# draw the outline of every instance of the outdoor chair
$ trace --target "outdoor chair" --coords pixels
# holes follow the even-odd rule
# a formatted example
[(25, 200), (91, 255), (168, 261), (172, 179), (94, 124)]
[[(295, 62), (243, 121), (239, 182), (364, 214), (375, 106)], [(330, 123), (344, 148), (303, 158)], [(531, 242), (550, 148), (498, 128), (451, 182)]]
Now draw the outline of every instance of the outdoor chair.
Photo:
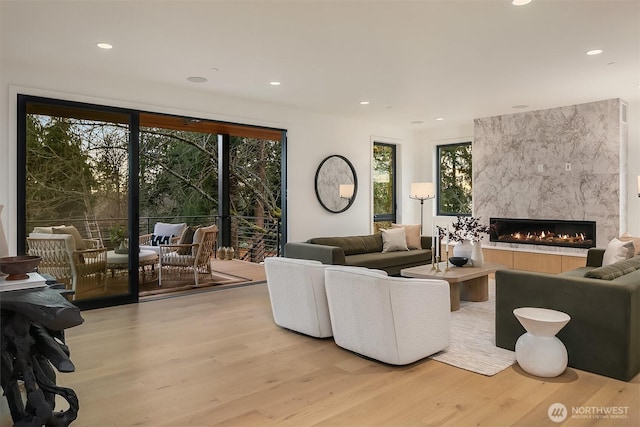
[[(102, 247), (99, 240), (89, 239), (76, 239), (73, 234), (55, 234), (54, 233), (31, 233), (27, 239), (29, 255), (41, 256), (42, 260), (38, 267), (38, 272), (48, 274), (56, 278), (58, 282), (70, 285), (71, 289), (76, 293), (79, 283), (92, 282), (98, 284), (103, 284), (106, 277), (107, 249)], [(87, 249), (78, 249), (79, 246)]]
[(154, 230), (152, 234), (139, 235), (139, 246), (141, 250), (150, 250), (160, 254), (160, 245), (167, 244), (171, 245), (180, 243), (182, 237), (187, 227), (187, 223), (169, 223), (157, 222), (154, 226)]
[(201, 227), (195, 230), (192, 243), (160, 245), (159, 266), (159, 271), (158, 276), (159, 282), (159, 286), (162, 286), (163, 278), (171, 277), (171, 274), (176, 274), (189, 273), (194, 275), (195, 287), (199, 285), (199, 274), (210, 274), (211, 270), (210, 259), (214, 251), (218, 232), (218, 227), (214, 225), (207, 227)]

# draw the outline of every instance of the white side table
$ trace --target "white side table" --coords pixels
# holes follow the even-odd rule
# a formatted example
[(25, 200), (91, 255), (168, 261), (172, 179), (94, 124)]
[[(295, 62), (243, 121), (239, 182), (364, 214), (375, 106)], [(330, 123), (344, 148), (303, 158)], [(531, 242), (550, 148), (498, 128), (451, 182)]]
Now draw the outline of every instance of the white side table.
[(567, 366), (568, 358), (566, 347), (555, 335), (570, 321), (570, 316), (563, 312), (541, 308), (524, 307), (515, 309), (513, 313), (527, 332), (518, 338), (515, 347), (516, 359), (523, 370), (533, 375), (541, 377), (556, 377), (563, 373)]

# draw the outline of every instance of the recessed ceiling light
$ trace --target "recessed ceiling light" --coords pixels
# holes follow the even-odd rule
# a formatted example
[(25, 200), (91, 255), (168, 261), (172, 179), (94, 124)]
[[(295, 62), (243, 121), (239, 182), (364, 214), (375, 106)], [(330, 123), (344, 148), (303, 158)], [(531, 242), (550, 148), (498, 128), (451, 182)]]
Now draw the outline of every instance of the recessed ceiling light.
[(586, 54), (591, 56), (600, 54), (604, 51), (600, 49), (593, 49), (585, 52)]
[(211, 67), (210, 70), (215, 72), (219, 71), (219, 68), (217, 67)]
[(113, 47), (112, 45), (108, 43), (100, 42), (101, 43), (97, 43), (96, 46), (102, 49), (112, 49)]
[(437, 121), (442, 121), (445, 119), (442, 117), (438, 117), (434, 119)]
[(271, 80), (270, 85), (274, 86), (278, 86), (281, 85), (281, 82), (277, 81), (272, 81)]
[(188, 77), (187, 79), (189, 82), (198, 83), (206, 83), (208, 80), (206, 78), (197, 76), (190, 76), (192, 77)]
[(523, 104), (517, 104), (519, 105), (515, 105), (511, 108), (516, 109), (524, 109), (529, 107), (529, 105)]
[(360, 101), (360, 105), (368, 105), (371, 103), (368, 101)]
[(423, 121), (419, 120), (415, 120), (410, 122), (412, 124), (420, 124), (424, 123)]
[(528, 4), (533, 0), (513, 0), (512, 3), (512, 4), (516, 6), (520, 6)]

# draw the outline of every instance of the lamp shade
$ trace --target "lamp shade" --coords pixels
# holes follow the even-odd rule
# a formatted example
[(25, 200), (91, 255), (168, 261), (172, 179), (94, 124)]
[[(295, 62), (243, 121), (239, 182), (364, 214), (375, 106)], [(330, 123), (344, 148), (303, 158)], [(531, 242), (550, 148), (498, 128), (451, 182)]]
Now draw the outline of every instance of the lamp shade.
[(355, 185), (353, 184), (340, 184), (339, 187), (339, 194), (340, 198), (342, 198), (349, 199), (353, 197)]
[(420, 182), (411, 184), (410, 193), (409, 197), (415, 199), (430, 199), (435, 197), (435, 190), (434, 183), (430, 182)]

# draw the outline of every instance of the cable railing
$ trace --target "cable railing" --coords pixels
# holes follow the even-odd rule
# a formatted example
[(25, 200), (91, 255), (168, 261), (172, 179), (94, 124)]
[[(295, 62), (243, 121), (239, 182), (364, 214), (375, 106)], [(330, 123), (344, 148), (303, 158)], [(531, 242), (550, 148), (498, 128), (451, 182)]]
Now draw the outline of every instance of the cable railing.
[[(240, 216), (231, 216), (231, 232), (230, 241), (237, 259), (258, 263), (263, 262), (266, 257), (280, 255), (282, 242), (281, 220), (277, 218)], [(113, 230), (120, 228), (127, 229), (128, 218), (117, 218), (105, 219), (84, 217), (86, 218), (59, 219), (27, 221), (27, 235), (37, 227), (47, 227), (63, 225), (76, 227), (83, 238), (98, 240), (102, 246), (110, 250), (115, 248), (118, 244), (109, 240)], [(220, 229), (221, 216), (216, 215), (202, 216), (158, 216), (140, 217), (138, 225), (139, 235), (152, 234), (156, 222), (175, 223), (186, 223), (191, 226), (205, 226), (217, 224)]]

